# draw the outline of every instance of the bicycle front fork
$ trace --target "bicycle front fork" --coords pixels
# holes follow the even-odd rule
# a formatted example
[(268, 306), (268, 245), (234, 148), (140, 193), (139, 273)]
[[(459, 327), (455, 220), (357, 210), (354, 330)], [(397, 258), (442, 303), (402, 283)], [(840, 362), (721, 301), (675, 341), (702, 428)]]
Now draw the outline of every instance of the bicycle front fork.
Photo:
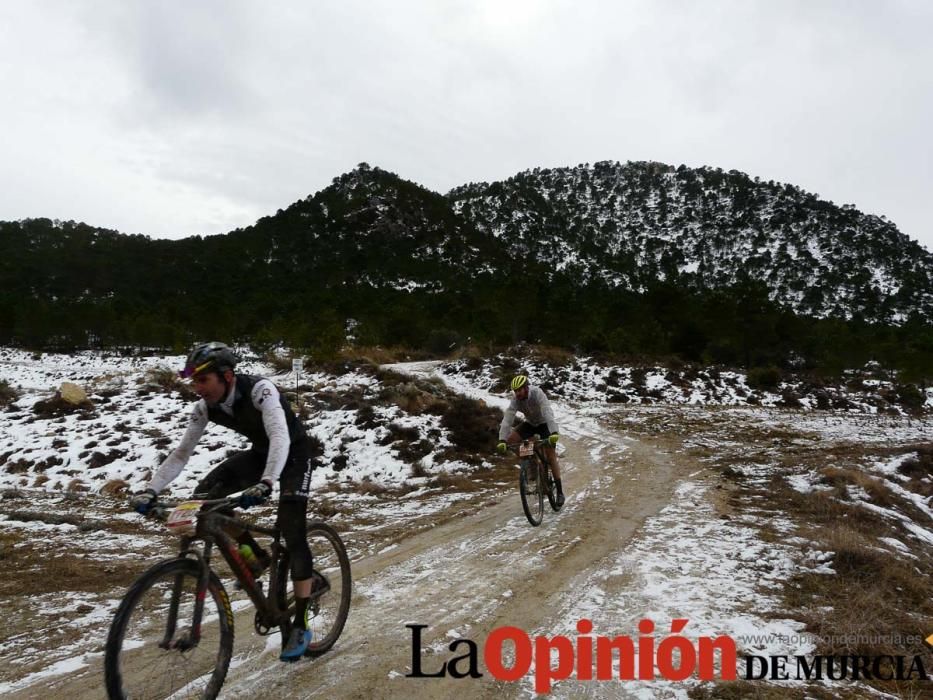
[(210, 573), (207, 563), (212, 545), (210, 541), (205, 542), (203, 552), (190, 548), (191, 538), (183, 538), (180, 554), (180, 558), (186, 559), (192, 556), (197, 559), (199, 566), (199, 573), (194, 606), (190, 628), (176, 638), (179, 608), (183, 591), (185, 575), (181, 574), (177, 575), (173, 583), (165, 632), (162, 641), (158, 644), (161, 649), (186, 651), (197, 646), (201, 637), (201, 626)]

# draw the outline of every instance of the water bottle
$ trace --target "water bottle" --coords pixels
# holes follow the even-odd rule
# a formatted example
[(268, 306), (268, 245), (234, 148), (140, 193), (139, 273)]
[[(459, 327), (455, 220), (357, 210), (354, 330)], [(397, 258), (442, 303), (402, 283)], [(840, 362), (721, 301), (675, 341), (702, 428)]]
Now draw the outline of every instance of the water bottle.
[(240, 544), (238, 551), (245, 561), (253, 574), (254, 578), (258, 578), (262, 574), (263, 570), (262, 564), (253, 551), (249, 544)]

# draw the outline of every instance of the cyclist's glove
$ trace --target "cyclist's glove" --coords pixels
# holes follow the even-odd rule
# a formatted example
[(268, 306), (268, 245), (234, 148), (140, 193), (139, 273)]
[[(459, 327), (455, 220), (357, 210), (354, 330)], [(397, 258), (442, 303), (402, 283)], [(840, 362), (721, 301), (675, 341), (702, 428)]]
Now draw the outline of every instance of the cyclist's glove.
[(239, 506), (244, 509), (264, 503), (269, 497), (272, 491), (272, 485), (266, 481), (260, 481), (259, 483), (244, 490), (241, 494), (239, 500)]
[(505, 442), (499, 442), (497, 445), (497, 451), (501, 454), (505, 454), (507, 450), (507, 446)]
[(556, 446), (559, 440), (559, 434), (557, 433), (553, 433), (549, 436), (548, 440), (551, 446)]
[(130, 506), (139, 514), (146, 515), (154, 504), (157, 498), (157, 492), (149, 487), (148, 489), (133, 495), (130, 500)]

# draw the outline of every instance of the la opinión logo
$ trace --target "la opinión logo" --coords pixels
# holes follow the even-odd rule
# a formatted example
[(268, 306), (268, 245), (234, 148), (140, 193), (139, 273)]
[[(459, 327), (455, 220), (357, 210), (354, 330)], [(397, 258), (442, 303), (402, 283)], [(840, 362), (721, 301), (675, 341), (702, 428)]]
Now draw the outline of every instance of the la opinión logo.
[[(512, 625), (495, 628), (486, 639), (481, 653), (485, 667), (496, 680), (517, 681), (526, 676), (534, 663), (534, 686), (537, 693), (549, 693), (554, 681), (572, 678), (580, 681), (647, 680), (664, 679), (679, 682), (695, 675), (701, 680), (732, 680), (736, 679), (737, 651), (735, 642), (730, 636), (700, 637), (694, 642), (681, 634), (689, 622), (681, 618), (670, 621), (670, 634), (657, 641), (653, 635), (656, 626), (649, 618), (638, 622), (639, 637), (592, 635), (593, 625), (589, 619), (580, 619), (576, 625), (578, 635), (574, 640), (564, 635), (531, 637), (523, 630)], [(472, 640), (464, 638), (453, 640), (447, 647), (455, 655), (435, 670), (425, 670), (422, 665), (422, 632), (428, 625), (410, 624), (412, 653), (411, 678), (479, 678), (484, 675), (479, 670), (479, 646)], [(719, 664), (718, 677), (716, 669), (717, 656)]]
[[(704, 681), (737, 679), (738, 658), (736, 641), (730, 636), (702, 636), (693, 641), (682, 634), (688, 623), (688, 619), (678, 618), (671, 621), (668, 635), (656, 640), (654, 621), (643, 618), (638, 624), (639, 637), (593, 635), (593, 622), (583, 618), (576, 623), (577, 637), (530, 635), (518, 627), (506, 626), (493, 629), (481, 649), (472, 639), (462, 638), (449, 642), (448, 649), (454, 655), (431, 670), (423, 666), (422, 632), (429, 626), (421, 624), (406, 624), (411, 633), (411, 678), (481, 678), (480, 655), (489, 674), (498, 680), (513, 682), (521, 680), (533, 670), (535, 691), (540, 694), (549, 693), (554, 682), (571, 678), (578, 681), (649, 681), (654, 680), (683, 681), (692, 677)], [(744, 680), (930, 680), (920, 656), (751, 656), (744, 656)]]

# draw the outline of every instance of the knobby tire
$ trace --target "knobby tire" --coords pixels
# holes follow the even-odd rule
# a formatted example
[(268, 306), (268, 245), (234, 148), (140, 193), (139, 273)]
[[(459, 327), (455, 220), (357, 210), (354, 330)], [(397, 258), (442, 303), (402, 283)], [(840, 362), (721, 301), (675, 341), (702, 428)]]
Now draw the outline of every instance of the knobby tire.
[(105, 652), (105, 683), (108, 699), (181, 697), (211, 699), (217, 696), (226, 676), (232, 653), (234, 637), (233, 613), (225, 589), (215, 574), (211, 572), (203, 612), (200, 644), (186, 651), (159, 648), (165, 633), (171, 592), (177, 580), (183, 585), (173, 640), (182, 638), (191, 625), (193, 604), (200, 572), (197, 562), (190, 559), (172, 559), (155, 565), (139, 577), (131, 586), (119, 606), (110, 627)]
[[(307, 525), (307, 536), (312, 555), (314, 570), (324, 575), (330, 583), (330, 589), (320, 597), (312, 600), (309, 616), (309, 627), (313, 636), (305, 655), (316, 656), (330, 649), (338, 639), (345, 625), (348, 615), (352, 590), (352, 583), (350, 563), (345, 546), (335, 529), (323, 522), (312, 522)], [(277, 593), (281, 600), (287, 600), (290, 605), (295, 601), (289, 586), (289, 576), (279, 576), (281, 588)], [(286, 551), (282, 561), (283, 572), (288, 570), (288, 555)]]
[[(544, 497), (542, 479), (542, 473), (538, 459), (534, 458), (522, 462), (519, 475), (519, 483), (522, 506), (526, 517), (532, 526), (538, 526), (542, 523), (544, 509), (543, 502)], [(537, 470), (534, 480), (528, 478), (528, 470)]]

